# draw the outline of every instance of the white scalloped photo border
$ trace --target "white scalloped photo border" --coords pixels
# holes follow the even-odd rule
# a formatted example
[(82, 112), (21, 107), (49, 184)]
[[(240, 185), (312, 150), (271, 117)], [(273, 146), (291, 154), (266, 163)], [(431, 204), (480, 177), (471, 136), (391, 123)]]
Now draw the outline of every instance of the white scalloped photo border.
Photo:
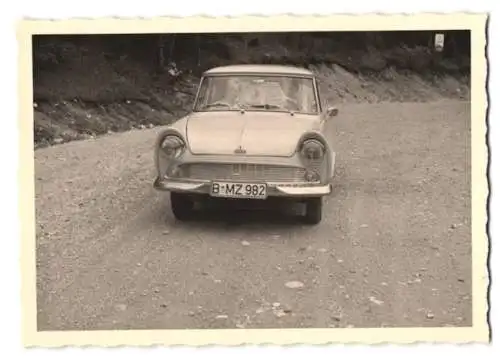
[[(21, 244), (23, 341), (25, 346), (44, 346), (51, 347), (74, 346), (125, 346), (179, 345), (190, 346), (222, 345), (226, 346), (247, 344), (272, 345), (350, 343), (378, 344), (383, 343), (450, 342), (457, 343), (488, 342), (490, 334), (487, 315), (489, 278), (488, 267), (487, 202), (489, 193), (487, 173), (488, 149), (486, 142), (487, 90), (486, 28), (488, 19), (487, 14), (460, 13), (437, 14), (352, 14), (320, 16), (315, 15), (236, 16), (216, 17), (206, 16), (135, 18), (106, 18), (55, 20), (41, 20), (25, 19), (19, 22), (17, 32), (18, 41), (19, 123), (20, 138), (19, 201), (21, 228)], [(401, 328), (287, 329), (183, 330), (69, 331), (39, 332), (36, 327), (35, 211), (34, 206), (34, 173), (31, 36), (37, 34), (171, 33), (314, 31), (328, 31), (429, 30), (471, 30), (471, 155), (472, 219), (473, 327), (439, 328)]]

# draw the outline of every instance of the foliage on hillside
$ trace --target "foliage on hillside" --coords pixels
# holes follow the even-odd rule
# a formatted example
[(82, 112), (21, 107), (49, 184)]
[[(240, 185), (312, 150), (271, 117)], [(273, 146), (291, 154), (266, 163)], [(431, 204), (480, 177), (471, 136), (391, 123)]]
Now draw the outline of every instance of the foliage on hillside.
[(468, 32), (447, 32), (444, 52), (436, 52), (433, 48), (433, 32), (351, 32), (351, 33), (207, 34), (198, 36), (191, 34), (161, 35), (117, 35), (35, 36), (33, 47), (34, 98), (35, 114), (35, 143), (40, 146), (121, 131), (136, 127), (149, 127), (168, 123), (189, 111), (201, 72), (209, 67), (238, 63), (265, 63), (290, 64), (311, 68), (320, 78), (325, 96), (332, 102), (426, 101), (444, 97), (467, 99), (469, 95), (470, 41)]

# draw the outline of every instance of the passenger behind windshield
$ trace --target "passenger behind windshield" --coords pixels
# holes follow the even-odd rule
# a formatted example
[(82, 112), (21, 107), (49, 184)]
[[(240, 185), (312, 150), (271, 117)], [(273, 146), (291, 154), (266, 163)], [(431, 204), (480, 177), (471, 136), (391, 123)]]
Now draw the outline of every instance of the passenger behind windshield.
[(261, 110), (270, 111), (293, 112), (311, 114), (317, 113), (316, 99), (311, 78), (307, 78), (276, 76), (243, 76), (215, 76), (205, 78), (201, 85), (195, 111), (234, 110), (242, 110), (257, 111)]

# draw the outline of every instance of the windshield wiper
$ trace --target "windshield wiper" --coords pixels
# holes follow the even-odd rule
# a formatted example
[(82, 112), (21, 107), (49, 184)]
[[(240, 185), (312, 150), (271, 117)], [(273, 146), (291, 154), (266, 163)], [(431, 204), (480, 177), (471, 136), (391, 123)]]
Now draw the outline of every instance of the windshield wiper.
[(205, 108), (218, 107), (226, 107), (231, 108), (231, 105), (227, 103), (223, 102), (216, 102), (205, 105)]
[(288, 112), (292, 117), (298, 111), (291, 110), (277, 105), (271, 104), (251, 104), (246, 106), (249, 106), (247, 107), (262, 109), (277, 109)]
[(268, 109), (283, 109), (281, 106), (272, 104), (249, 104), (248, 106), (253, 108)]

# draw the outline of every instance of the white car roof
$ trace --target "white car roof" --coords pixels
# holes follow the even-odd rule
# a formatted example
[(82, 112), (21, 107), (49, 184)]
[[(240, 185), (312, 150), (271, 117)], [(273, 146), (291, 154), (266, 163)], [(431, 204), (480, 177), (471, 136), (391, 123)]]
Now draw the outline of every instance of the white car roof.
[(257, 64), (242, 64), (240, 65), (233, 65), (217, 67), (208, 70), (204, 72), (204, 75), (232, 74), (285, 74), (289, 75), (310, 76), (314, 76), (313, 72), (309, 71), (308, 69), (292, 66), (277, 65)]

